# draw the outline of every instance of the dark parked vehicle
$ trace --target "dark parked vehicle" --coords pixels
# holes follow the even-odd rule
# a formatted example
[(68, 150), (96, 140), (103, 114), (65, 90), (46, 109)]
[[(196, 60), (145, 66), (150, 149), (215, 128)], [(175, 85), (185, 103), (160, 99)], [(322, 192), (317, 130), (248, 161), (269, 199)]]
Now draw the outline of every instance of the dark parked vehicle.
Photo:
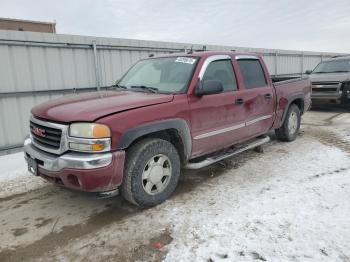
[(44, 103), (32, 109), (32, 116), (30, 120), (30, 135), (24, 142), (25, 157), (31, 172), (57, 184), (83, 191), (98, 192), (105, 196), (114, 195), (120, 190), (122, 195), (131, 202), (140, 206), (151, 206), (161, 203), (169, 197), (177, 185), (181, 168), (196, 169), (201, 168), (248, 149), (258, 147), (270, 140), (265, 134), (274, 129), (278, 139), (285, 141), (293, 141), (298, 133), (301, 115), (310, 107), (311, 88), (309, 79), (297, 79), (273, 83), (265, 64), (259, 55), (230, 52), (195, 52), (197, 53), (173, 54), (145, 59), (135, 64), (110, 91), (104, 91), (66, 97)]
[(339, 104), (341, 103), (346, 104), (350, 104), (350, 56), (343, 56), (339, 57), (336, 57), (318, 64), (313, 71), (309, 70), (305, 72), (310, 75), (309, 77), (312, 83), (312, 101), (316, 103), (321, 102), (331, 102)]

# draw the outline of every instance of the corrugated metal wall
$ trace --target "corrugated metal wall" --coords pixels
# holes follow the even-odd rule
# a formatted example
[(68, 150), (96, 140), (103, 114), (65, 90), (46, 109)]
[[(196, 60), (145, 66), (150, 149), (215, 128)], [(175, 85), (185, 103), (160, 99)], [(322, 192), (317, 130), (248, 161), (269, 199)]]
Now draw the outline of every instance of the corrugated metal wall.
[[(183, 43), (176, 43), (109, 38), (101, 38), (82, 36), (12, 31), (6, 31), (0, 30), (0, 151), (21, 145), (23, 139), (28, 132), (28, 121), (31, 109), (35, 104), (67, 94), (72, 93), (74, 88), (79, 92), (96, 90), (97, 87), (111, 85), (134, 63), (140, 59), (146, 57), (150, 54), (158, 54), (182, 51), (190, 48), (201, 49), (203, 45), (195, 45)], [(290, 74), (299, 74), (307, 69), (311, 69), (323, 59), (333, 55), (329, 53), (299, 52), (265, 49), (242, 48), (238, 47), (206, 45), (207, 50), (232, 50), (262, 53), (272, 75)]]

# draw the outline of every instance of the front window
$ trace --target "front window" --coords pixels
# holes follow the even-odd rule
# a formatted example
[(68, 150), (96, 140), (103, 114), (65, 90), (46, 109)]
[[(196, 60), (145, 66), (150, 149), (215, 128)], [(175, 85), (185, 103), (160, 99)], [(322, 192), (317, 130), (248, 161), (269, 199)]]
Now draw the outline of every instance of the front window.
[(204, 75), (203, 78), (204, 81), (209, 80), (214, 80), (219, 81), (222, 83), (224, 91), (228, 91), (237, 90), (237, 87), (236, 80), (232, 65), (231, 60), (218, 60), (210, 63), (206, 70)]
[(128, 89), (144, 89), (148, 88), (160, 93), (182, 93), (186, 91), (190, 80), (191, 79), (197, 62), (197, 58), (191, 57), (165, 57), (163, 58), (155, 58), (142, 60), (135, 64), (124, 76), (118, 84), (118, 86), (124, 87)]
[(350, 60), (337, 60), (333, 61), (330, 61), (322, 62), (316, 66), (312, 73), (335, 73), (350, 72)]

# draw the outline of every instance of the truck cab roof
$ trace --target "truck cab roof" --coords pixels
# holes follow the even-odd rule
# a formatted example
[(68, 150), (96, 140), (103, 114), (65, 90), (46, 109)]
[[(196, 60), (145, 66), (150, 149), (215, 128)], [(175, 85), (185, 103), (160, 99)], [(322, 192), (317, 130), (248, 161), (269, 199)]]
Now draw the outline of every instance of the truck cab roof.
[(204, 58), (215, 55), (227, 55), (231, 56), (238, 55), (248, 55), (252, 56), (253, 55), (259, 57), (259, 55), (255, 53), (242, 52), (228, 51), (195, 51), (193, 52), (186, 52), (188, 53), (183, 52), (159, 55), (151, 57), (150, 58), (170, 57), (175, 57), (179, 56), (188, 57), (195, 57)]

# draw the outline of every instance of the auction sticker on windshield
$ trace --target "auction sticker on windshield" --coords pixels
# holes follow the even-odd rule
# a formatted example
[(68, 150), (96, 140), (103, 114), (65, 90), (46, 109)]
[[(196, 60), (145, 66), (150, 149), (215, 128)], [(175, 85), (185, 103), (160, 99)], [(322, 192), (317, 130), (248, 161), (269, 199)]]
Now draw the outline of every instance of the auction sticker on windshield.
[(174, 61), (177, 62), (181, 63), (194, 64), (196, 60), (197, 59), (186, 57), (179, 57)]

